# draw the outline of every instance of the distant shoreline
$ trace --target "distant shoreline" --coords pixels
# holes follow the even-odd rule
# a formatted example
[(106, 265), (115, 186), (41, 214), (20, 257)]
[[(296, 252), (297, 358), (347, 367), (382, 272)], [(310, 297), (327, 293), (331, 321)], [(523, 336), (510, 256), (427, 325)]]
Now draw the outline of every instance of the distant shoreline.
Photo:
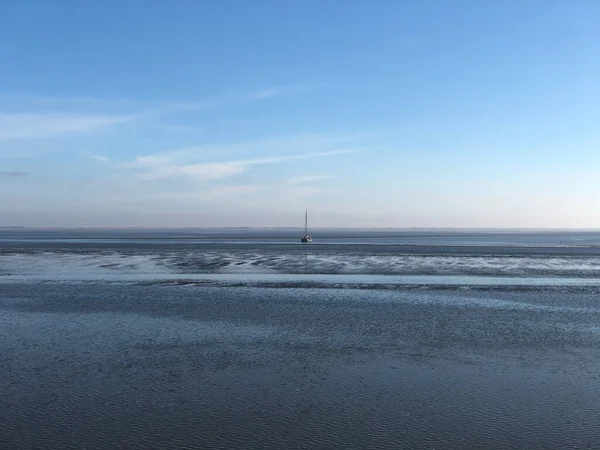
[[(512, 227), (499, 228), (489, 227), (343, 227), (321, 226), (313, 226), (310, 230), (325, 230), (364, 231), (368, 230), (379, 231), (415, 232), (432, 231), (467, 232), (503, 232), (507, 233), (520, 232), (600, 232), (600, 228), (565, 228)], [(146, 226), (127, 227), (105, 226), (74, 227), (70, 226), (59, 227), (28, 226), (0, 226), (0, 230), (39, 231), (64, 230), (64, 231), (103, 230), (125, 231), (129, 230), (136, 231), (142, 230), (155, 231), (166, 230), (164, 231), (185, 230), (219, 230), (248, 231), (261, 230), (265, 231), (272, 230), (300, 230), (304, 228), (300, 227), (229, 227), (225, 226), (221, 227), (216, 226), (198, 227), (156, 227)]]

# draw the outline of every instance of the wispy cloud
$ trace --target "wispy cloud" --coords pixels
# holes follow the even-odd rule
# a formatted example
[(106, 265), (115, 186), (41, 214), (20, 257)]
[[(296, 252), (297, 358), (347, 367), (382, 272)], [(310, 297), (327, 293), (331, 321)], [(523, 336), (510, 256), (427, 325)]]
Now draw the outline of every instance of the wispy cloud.
[(218, 198), (216, 199), (227, 197), (240, 197), (257, 194), (265, 188), (263, 186), (255, 185), (219, 185), (211, 188), (208, 192), (208, 197), (211, 198)]
[(8, 114), (0, 113), (0, 140), (33, 139), (60, 136), (70, 134), (84, 133), (94, 131), (102, 128), (136, 119), (136, 116), (121, 116), (99, 115), (73, 114)]
[[(153, 154), (137, 156), (133, 161), (122, 163), (121, 167), (134, 170), (137, 180), (152, 181), (174, 179), (185, 179), (199, 181), (209, 181), (234, 176), (245, 172), (256, 165), (281, 164), (298, 160), (331, 157), (353, 153), (363, 150), (356, 142), (369, 135), (362, 133), (330, 133), (328, 134), (312, 134), (282, 137), (230, 144), (192, 146)], [(315, 182), (324, 178), (323, 174), (317, 177), (313, 175), (309, 178), (301, 178), (289, 181), (292, 184)], [(215, 155), (219, 156), (222, 160), (215, 160)], [(256, 157), (257, 153), (266, 156)], [(313, 149), (307, 153), (306, 148)], [(245, 154), (252, 157), (244, 158)]]
[(246, 170), (244, 166), (239, 165), (235, 163), (224, 163), (218, 164), (201, 164), (182, 166), (178, 168), (181, 174), (190, 176), (196, 179), (205, 180), (217, 179), (241, 173)]
[[(0, 93), (0, 101), (5, 109), (16, 112), (31, 111), (38, 113), (51, 113), (80, 112), (84, 111), (91, 112), (103, 111), (107, 112), (118, 112), (122, 114), (136, 114), (141, 111), (148, 114), (167, 114), (173, 112), (208, 109), (218, 105), (237, 101), (244, 102), (251, 100), (259, 100), (266, 97), (271, 88), (258, 90), (241, 92), (234, 96), (229, 94), (207, 98), (192, 100), (187, 99), (184, 101), (175, 99), (163, 101), (133, 98), (82, 96), (53, 96), (22, 94)], [(285, 90), (277, 90), (273, 96), (283, 94)]]
[[(241, 92), (233, 95), (224, 95), (213, 98), (194, 101), (177, 101), (157, 102), (118, 98), (74, 97), (66, 97), (62, 98), (0, 93), (4, 111), (0, 111), (0, 140), (37, 139), (92, 132), (122, 123), (162, 116), (189, 111), (207, 110), (216, 107), (230, 104), (263, 100), (287, 94), (298, 87), (271, 87), (257, 90)], [(176, 123), (170, 127), (179, 127)]]
[(172, 178), (189, 178), (198, 181), (209, 181), (224, 178), (244, 172), (246, 169), (245, 167), (230, 163), (217, 163), (213, 164), (203, 164), (176, 166), (174, 165), (156, 166), (149, 170), (138, 175), (139, 179), (146, 181), (151, 181), (164, 180)]
[(144, 169), (138, 176), (144, 180), (159, 180), (163, 179), (188, 177), (198, 181), (207, 181), (219, 179), (239, 174), (246, 171), (251, 167), (256, 165), (275, 164), (282, 163), (302, 159), (316, 158), (353, 153), (357, 151), (353, 149), (342, 149), (336, 150), (279, 156), (271, 156), (241, 160), (237, 160), (194, 164), (176, 165), (171, 163), (167, 156), (154, 156), (138, 157), (134, 162), (129, 164), (129, 167)]
[(193, 133), (204, 130), (200, 125), (180, 125), (168, 123), (159, 123), (156, 127), (165, 131), (170, 132), (181, 134), (186, 133)]
[(314, 152), (301, 154), (256, 158), (234, 162), (237, 164), (247, 166), (251, 165), (279, 163), (294, 160), (328, 156), (354, 153), (358, 150), (352, 149), (338, 149), (340, 150), (335, 150), (320, 152)]
[(246, 101), (253, 101), (270, 99), (275, 97), (279, 97), (296, 93), (309, 91), (316, 89), (317, 85), (305, 85), (303, 86), (299, 85), (294, 86), (278, 86), (265, 88), (256, 90), (250, 93), (245, 96)]
[(177, 159), (177, 155), (173, 154), (157, 154), (155, 155), (148, 155), (140, 156), (136, 157), (134, 161), (125, 164), (125, 167), (134, 168), (149, 168), (161, 166), (170, 164), (175, 159)]
[(289, 178), (286, 182), (287, 185), (292, 186), (304, 185), (313, 183), (333, 178), (332, 176), (328, 175), (307, 175), (305, 176), (298, 176)]
[[(189, 161), (189, 160), (206, 159), (216, 155), (231, 155), (240, 156), (245, 154), (268, 153), (280, 154), (285, 153), (291, 153), (306, 154), (306, 148), (313, 149), (313, 153), (325, 153), (330, 152), (332, 148), (342, 145), (346, 148), (351, 143), (371, 135), (366, 133), (329, 133), (327, 134), (311, 134), (287, 136), (239, 143), (215, 145), (208, 144), (178, 148), (149, 155), (143, 155), (136, 157), (134, 161), (125, 165), (129, 167), (144, 167)], [(342, 153), (354, 152), (355, 150), (343, 149)], [(283, 155), (275, 158), (287, 157)], [(335, 148), (333, 152), (339, 152)]]
[(28, 172), (12, 170), (7, 170), (9, 171), (0, 171), (0, 177), (22, 177), (27, 176), (30, 174)]
[(149, 195), (145, 198), (178, 201), (192, 201), (198, 204), (207, 201), (221, 201), (226, 199), (230, 201), (237, 199), (243, 200), (250, 196), (255, 196), (267, 191), (265, 186), (250, 184), (218, 184), (220, 185), (211, 186), (204, 189), (191, 191), (163, 192)]
[(262, 89), (251, 93), (246, 96), (246, 101), (263, 100), (268, 99), (282, 95), (284, 91), (279, 88), (269, 88), (265, 89)]
[(111, 159), (107, 157), (102, 155), (91, 154), (87, 156), (91, 157), (90, 158), (100, 162), (109, 162), (110, 160)]

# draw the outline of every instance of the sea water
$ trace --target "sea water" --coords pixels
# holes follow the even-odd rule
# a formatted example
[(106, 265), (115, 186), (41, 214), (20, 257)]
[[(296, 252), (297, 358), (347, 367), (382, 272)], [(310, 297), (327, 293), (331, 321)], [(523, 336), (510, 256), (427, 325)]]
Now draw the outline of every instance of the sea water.
[(598, 389), (600, 330), (600, 255), (597, 233), (422, 231), (392, 230), (381, 231), (313, 230), (314, 243), (302, 246), (295, 230), (9, 230), (0, 234), (0, 448), (457, 448), (597, 448), (600, 444), (600, 396)]

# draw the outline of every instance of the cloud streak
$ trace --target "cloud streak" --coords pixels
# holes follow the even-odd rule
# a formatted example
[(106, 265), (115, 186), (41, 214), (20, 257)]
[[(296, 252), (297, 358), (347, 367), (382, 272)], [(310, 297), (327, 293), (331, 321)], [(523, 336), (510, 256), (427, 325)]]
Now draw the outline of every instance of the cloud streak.
[[(213, 155), (235, 155), (263, 153), (282, 153), (282, 150), (288, 153), (306, 154), (305, 149), (310, 148), (315, 150), (313, 154), (317, 153), (340, 152), (338, 149), (331, 150), (334, 146), (345, 145), (353, 141), (359, 140), (370, 135), (363, 133), (355, 133), (351, 134), (312, 134), (274, 138), (241, 143), (218, 145), (202, 145), (179, 148), (164, 152), (148, 155), (137, 156), (134, 161), (124, 165), (131, 168), (150, 167), (159, 165), (174, 164), (200, 158), (204, 159)], [(271, 160), (275, 158), (287, 158), (285, 155), (267, 157)], [(344, 153), (351, 153), (357, 151), (345, 149), (340, 150)], [(256, 158), (248, 160), (255, 162)]]
[(90, 158), (100, 162), (109, 162), (110, 160), (111, 159), (107, 157), (102, 155), (91, 154), (87, 156), (91, 157)]
[[(40, 97), (28, 95), (13, 95), (0, 93), (0, 98), (3, 102), (5, 111), (0, 112), (0, 140), (35, 139), (90, 132), (113, 125), (145, 118), (162, 116), (189, 111), (205, 110), (224, 105), (264, 100), (285, 95), (299, 89), (292, 87), (271, 87), (263, 89), (195, 101), (170, 101), (161, 103), (120, 98), (108, 99), (93, 97)], [(6, 112), (7, 107), (13, 110), (29, 112)], [(99, 110), (114, 112), (95, 113)], [(82, 114), (82, 110), (88, 111)]]
[(214, 199), (243, 197), (256, 194), (261, 192), (264, 188), (263, 186), (255, 185), (221, 185), (219, 186), (215, 186), (209, 190), (207, 195), (209, 199), (212, 198)]
[(321, 181), (333, 178), (332, 176), (326, 175), (307, 175), (305, 176), (300, 176), (289, 178), (285, 183), (289, 186), (296, 186), (310, 184)]
[(320, 85), (291, 85), (289, 86), (273, 86), (256, 90), (242, 97), (240, 97), (246, 101), (260, 101), (292, 94), (297, 93), (310, 91), (318, 88)]
[[(9, 104), (9, 109), (29, 112), (0, 112), (0, 140), (17, 140), (59, 137), (92, 132), (119, 124), (147, 118), (162, 116), (189, 111), (207, 110), (222, 105), (265, 100), (287, 94), (298, 88), (271, 87), (264, 89), (242, 93), (232, 96), (223, 96), (212, 99), (196, 101), (172, 101), (160, 103), (127, 99), (106, 99), (91, 97), (71, 97), (59, 98), (18, 95), (0, 94), (0, 98)], [(120, 110), (120, 113), (102, 113), (90, 112), (99, 110), (108, 111)], [(87, 113), (73, 112), (74, 110), (81, 111), (82, 107)]]
[(306, 153), (302, 154), (279, 156), (257, 158), (233, 162), (236, 164), (248, 166), (251, 165), (280, 163), (294, 160), (321, 157), (353, 153), (357, 150), (349, 149), (341, 149), (339, 150), (335, 150), (319, 152)]
[(10, 114), (0, 113), (0, 140), (11, 140), (44, 138), (91, 132), (103, 128), (133, 120), (138, 116), (85, 115), (87, 114)]
[(7, 170), (9, 171), (0, 171), (0, 177), (7, 177), (11, 178), (22, 177), (28, 176), (30, 174), (28, 172), (12, 170)]
[(138, 157), (129, 167), (142, 169), (144, 171), (138, 175), (140, 179), (148, 181), (187, 177), (199, 181), (209, 181), (228, 177), (246, 172), (251, 167), (257, 165), (275, 164), (284, 163), (296, 160), (316, 158), (355, 153), (354, 149), (337, 150), (278, 156), (270, 156), (257, 158), (219, 162), (179, 165), (171, 164), (167, 155)]

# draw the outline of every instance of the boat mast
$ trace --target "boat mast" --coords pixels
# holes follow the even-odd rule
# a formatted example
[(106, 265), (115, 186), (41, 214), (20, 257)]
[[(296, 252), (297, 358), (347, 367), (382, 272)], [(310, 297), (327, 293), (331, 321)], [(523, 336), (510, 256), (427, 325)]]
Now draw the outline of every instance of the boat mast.
[(305, 236), (308, 236), (307, 218), (307, 209), (305, 209)]

